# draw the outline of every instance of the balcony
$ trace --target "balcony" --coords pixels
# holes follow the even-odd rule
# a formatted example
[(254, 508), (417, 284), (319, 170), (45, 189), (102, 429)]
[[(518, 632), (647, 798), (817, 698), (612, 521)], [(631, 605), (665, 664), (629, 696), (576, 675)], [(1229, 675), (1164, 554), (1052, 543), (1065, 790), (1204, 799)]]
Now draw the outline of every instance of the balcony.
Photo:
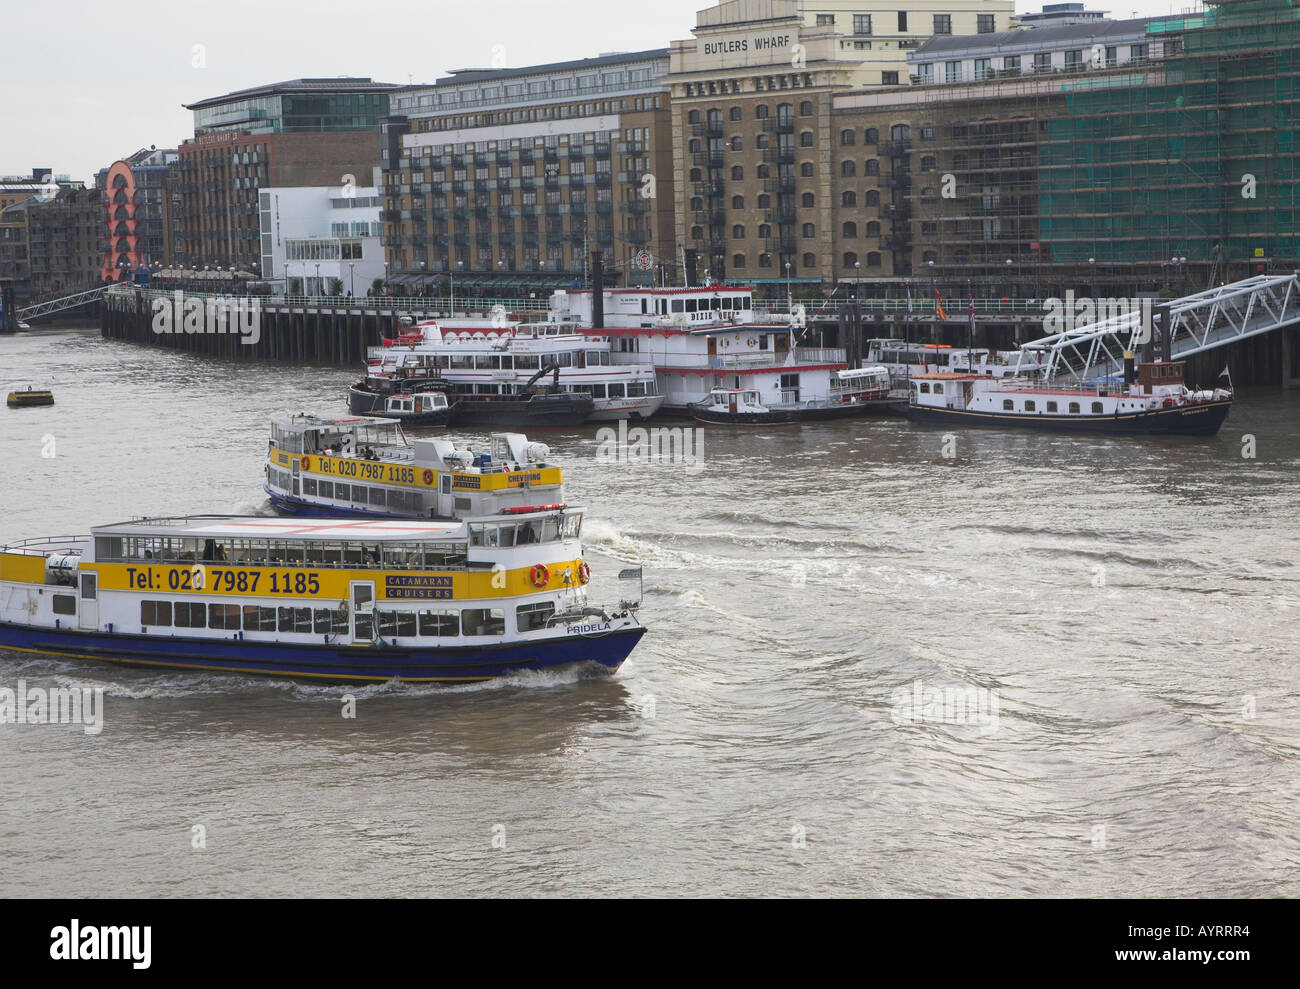
[(795, 192), (796, 186), (796, 181), (794, 176), (791, 175), (787, 176), (781, 176), (777, 178), (765, 180), (764, 187), (764, 191), (770, 194), (790, 194)]
[(636, 141), (626, 141), (617, 143), (617, 153), (621, 155), (641, 155), (646, 153), (647, 147), (644, 142)]
[(902, 157), (910, 152), (912, 145), (911, 139), (906, 140), (883, 142), (879, 146), (879, 152), (882, 156), (889, 157)]
[(793, 146), (783, 146), (782, 147), (765, 149), (762, 155), (762, 159), (765, 163), (794, 164), (796, 154)]
[(895, 251), (905, 250), (910, 248), (912, 243), (909, 231), (908, 233), (898, 233), (889, 235), (883, 238), (882, 245), (886, 250)]
[(912, 185), (912, 178), (910, 173), (903, 172), (896, 174), (890, 176), (885, 183), (889, 188), (894, 189), (909, 190)]
[(700, 183), (696, 183), (694, 189), (696, 195), (711, 198), (716, 198), (724, 195), (725, 187), (724, 182), (718, 181), (719, 182)]
[(618, 181), (620, 184), (641, 185), (644, 179), (645, 173), (638, 171), (623, 171), (618, 173)]
[(795, 129), (795, 121), (793, 117), (770, 117), (765, 119), (761, 123), (761, 130), (766, 133), (789, 134), (793, 134)]
[(640, 197), (631, 200), (627, 200), (620, 203), (620, 212), (624, 214), (641, 215), (652, 212), (651, 201), (652, 200)]
[(721, 168), (724, 164), (724, 153), (720, 151), (714, 152), (699, 152), (694, 154), (692, 160), (694, 165), (703, 167), (716, 168)]
[(598, 143), (594, 146), (595, 148), (594, 154), (598, 158), (609, 158), (611, 155), (611, 145), (608, 143)]
[(693, 137), (713, 139), (722, 139), (724, 136), (724, 129), (721, 121), (716, 123), (707, 123), (694, 125), (691, 132)]
[(792, 205), (780, 205), (768, 211), (765, 215), (766, 223), (791, 224), (795, 222), (797, 218), (797, 209)]

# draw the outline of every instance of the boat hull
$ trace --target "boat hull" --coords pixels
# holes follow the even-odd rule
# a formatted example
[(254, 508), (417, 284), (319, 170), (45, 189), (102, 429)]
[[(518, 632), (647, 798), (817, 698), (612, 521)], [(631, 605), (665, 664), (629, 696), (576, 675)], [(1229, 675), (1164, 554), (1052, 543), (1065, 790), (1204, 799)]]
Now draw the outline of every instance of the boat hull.
[(1167, 435), (1212, 436), (1219, 432), (1231, 409), (1231, 400), (1143, 412), (1103, 416), (1056, 416), (1033, 414), (1002, 414), (941, 409), (912, 405), (906, 410), (909, 421), (925, 425), (1031, 429), (1054, 432), (1123, 435)]
[(54, 398), (51, 392), (14, 392), (7, 395), (7, 404), (9, 408), (24, 408), (45, 407), (54, 405)]
[[(455, 398), (447, 425), (458, 426), (494, 426), (524, 428), (554, 428), (580, 425), (591, 417), (595, 407), (592, 399), (585, 395), (537, 395), (521, 400), (514, 399), (477, 401)], [(352, 414), (386, 416), (384, 409), (386, 395), (355, 386), (349, 388), (349, 410)]]
[(705, 409), (690, 408), (689, 412), (695, 420), (706, 423), (736, 425), (782, 425), (868, 417), (903, 413), (904, 403), (895, 400), (883, 399), (821, 408), (795, 409), (777, 409), (762, 413), (737, 413), (717, 412)]
[(0, 649), (164, 669), (253, 675), (344, 683), (387, 682), (395, 679), (408, 682), (461, 682), (490, 680), (526, 671), (537, 671), (579, 664), (593, 664), (616, 672), (646, 632), (641, 626), (614, 632), (487, 646), (427, 649), (402, 646), (337, 646), (263, 643), (237, 639), (195, 639), (29, 628), (0, 622)]

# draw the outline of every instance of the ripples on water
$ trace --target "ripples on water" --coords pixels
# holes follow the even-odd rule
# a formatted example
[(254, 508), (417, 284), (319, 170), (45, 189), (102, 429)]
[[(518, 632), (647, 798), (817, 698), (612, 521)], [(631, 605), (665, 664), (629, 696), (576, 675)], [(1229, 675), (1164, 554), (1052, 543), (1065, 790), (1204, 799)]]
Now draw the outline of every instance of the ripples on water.
[[(1298, 397), (1261, 389), (1245, 396), (1217, 440), (1122, 440), (959, 432), (956, 458), (942, 457), (942, 434), (893, 420), (771, 430), (707, 429), (704, 471), (596, 464), (594, 429), (540, 436), (566, 466), (569, 500), (591, 506), (585, 533), (600, 598), (627, 593), (611, 578), (622, 564), (645, 561), (647, 638), (615, 678), (575, 669), (465, 687), (322, 687), (236, 677), (198, 678), (0, 653), (0, 684), (104, 686), (108, 692), (105, 731), (0, 725), (0, 771), (10, 786), (0, 817), (6, 868), (0, 894), (31, 895), (801, 894), (891, 896), (1297, 895), (1297, 877), (1297, 519)], [(0, 447), (7, 469), (0, 539), (52, 534), (146, 513), (262, 512), (261, 471), (269, 416), (290, 411), (341, 411), (350, 369), (237, 366), (105, 342), (88, 333), (49, 331), (0, 342), (8, 377), (55, 383), (57, 407), (3, 413)], [(924, 686), (987, 689), (998, 696), (996, 731), (963, 724), (895, 724), (895, 694)], [(1257, 436), (1258, 459), (1242, 459), (1242, 434)], [(192, 826), (207, 828), (207, 850), (190, 849)], [(346, 693), (357, 697), (357, 719), (339, 716)], [(58, 456), (40, 457), (50, 436)]]

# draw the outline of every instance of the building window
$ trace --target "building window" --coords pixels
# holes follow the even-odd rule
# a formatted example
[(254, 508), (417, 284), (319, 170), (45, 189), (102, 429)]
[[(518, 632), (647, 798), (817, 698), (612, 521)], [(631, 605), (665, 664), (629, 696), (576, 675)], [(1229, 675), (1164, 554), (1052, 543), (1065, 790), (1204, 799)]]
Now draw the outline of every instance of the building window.
[(1082, 50), (1067, 50), (1065, 53), (1065, 68), (1068, 70), (1072, 69), (1077, 70), (1081, 68), (1083, 60), (1082, 57)]
[(736, 135), (738, 136), (733, 136), (730, 142), (730, 150), (735, 151), (743, 151), (743, 137)]
[(1132, 60), (1146, 60), (1149, 56), (1149, 47), (1147, 43), (1135, 44), (1130, 46), (1130, 55)]
[(762, 254), (759, 258), (759, 266), (763, 268), (768, 268), (772, 267), (772, 256), (769, 254)]
[(738, 195), (733, 197), (732, 202), (732, 209), (739, 211), (744, 209), (744, 197)]
[(758, 229), (758, 235), (759, 239), (769, 239), (771, 236), (771, 226), (768, 224), (761, 224)]
[(979, 14), (977, 17), (977, 33), (991, 33), (995, 31), (995, 16), (991, 14)]
[(741, 107), (735, 106), (729, 109), (729, 119), (732, 121), (741, 121), (743, 118), (743, 112)]
[(846, 160), (841, 163), (841, 175), (844, 177), (851, 177), (856, 175), (856, 162), (852, 160)]
[(876, 145), (879, 141), (879, 133), (877, 128), (867, 128), (864, 133), (864, 144), (869, 145)]
[(951, 15), (947, 14), (935, 14), (933, 17), (933, 33), (936, 35), (949, 35), (952, 33), (951, 26)]
[(732, 181), (742, 181), (744, 178), (744, 167), (737, 165), (732, 167), (731, 174)]
[(921, 156), (920, 163), (920, 172), (932, 172), (936, 170), (937, 166), (937, 160), (936, 156), (930, 155)]
[(849, 190), (842, 193), (842, 206), (849, 207), (855, 207), (857, 204), (857, 199), (856, 192)]
[(771, 196), (765, 193), (758, 196), (757, 204), (757, 208), (761, 210), (771, 209)]
[(858, 262), (858, 257), (856, 253), (852, 252), (846, 252), (843, 256), (843, 266), (846, 268), (853, 268)]
[(695, 241), (699, 241), (703, 239), (703, 228), (700, 226), (695, 226), (691, 228), (691, 239)]
[(698, 124), (701, 120), (701, 114), (699, 110), (691, 110), (688, 115), (688, 124)]
[(1036, 53), (1033, 57), (1034, 72), (1043, 72), (1050, 71), (1051, 67), (1051, 52), (1046, 53)]
[(814, 254), (810, 253), (804, 253), (802, 260), (802, 264), (805, 271), (810, 271), (816, 269), (816, 259)]
[(813, 103), (809, 101), (803, 101), (800, 105), (800, 116), (804, 117), (808, 117), (812, 116), (814, 112)]
[(732, 265), (733, 269), (744, 269), (746, 266), (746, 256), (743, 254), (735, 254), (732, 260)]
[(1118, 63), (1118, 50), (1116, 46), (1107, 46), (1105, 49), (1105, 63), (1106, 67), (1115, 67)]
[(923, 63), (917, 66), (917, 81), (921, 84), (929, 84), (933, 83), (934, 77), (934, 63)]
[(758, 166), (756, 172), (757, 178), (762, 179), (766, 179), (770, 177), (770, 169), (768, 165), (764, 164)]
[(907, 11), (898, 11), (898, 32), (907, 32), (908, 28), (907, 23)]
[(802, 162), (800, 171), (801, 177), (814, 177), (814, 165), (810, 162)]
[(865, 161), (864, 166), (864, 174), (871, 176), (879, 175), (879, 160), (873, 158)]
[(842, 229), (842, 237), (849, 239), (853, 239), (857, 237), (857, 226), (855, 222), (850, 221), (844, 223)]
[(770, 110), (768, 106), (760, 104), (755, 109), (755, 113), (756, 119), (765, 119), (769, 117)]
[(1004, 59), (1004, 73), (1011, 75), (1018, 75), (1021, 70), (1021, 63), (1020, 56), (1006, 56)]
[(881, 254), (878, 252), (870, 252), (867, 254), (866, 267), (881, 267)]
[(853, 33), (856, 35), (872, 35), (871, 14), (855, 14), (853, 22)]
[(812, 147), (814, 144), (814, 136), (812, 132), (808, 131), (805, 131), (800, 134), (800, 147)]
[(878, 190), (871, 189), (865, 192), (864, 205), (869, 206), (878, 206), (880, 202), (880, 194)]
[(818, 14), (816, 17), (816, 25), (821, 26), (834, 26), (835, 18), (834, 14)]
[(899, 85), (899, 71), (882, 71), (882, 85), (889, 86), (894, 86)]
[(945, 64), (945, 81), (950, 83), (960, 81), (962, 77), (961, 69), (962, 65), (961, 61), (947, 61)]
[(938, 230), (938, 225), (936, 221), (921, 221), (921, 232), (923, 236), (937, 236)]
[(737, 240), (742, 240), (746, 237), (745, 227), (738, 224), (733, 226), (732, 237)]
[(802, 194), (801, 201), (801, 207), (808, 209), (814, 208), (815, 204), (815, 195), (811, 192)]
[(770, 140), (768, 135), (764, 134), (759, 134), (756, 138), (756, 148), (762, 150), (768, 149), (770, 146)]
[(815, 230), (815, 225), (811, 223), (806, 223), (802, 225), (802, 235), (803, 239), (815, 239), (816, 235)]
[(856, 141), (856, 131), (852, 129), (846, 129), (841, 132), (841, 146), (853, 146)]
[(978, 58), (974, 60), (974, 77), (976, 81), (991, 77), (991, 59), (987, 58)]
[(935, 128), (933, 124), (923, 124), (920, 128), (920, 139), (925, 140), (933, 140), (935, 136)]
[(877, 221), (870, 221), (866, 223), (865, 232), (865, 237), (880, 237), (880, 223)]

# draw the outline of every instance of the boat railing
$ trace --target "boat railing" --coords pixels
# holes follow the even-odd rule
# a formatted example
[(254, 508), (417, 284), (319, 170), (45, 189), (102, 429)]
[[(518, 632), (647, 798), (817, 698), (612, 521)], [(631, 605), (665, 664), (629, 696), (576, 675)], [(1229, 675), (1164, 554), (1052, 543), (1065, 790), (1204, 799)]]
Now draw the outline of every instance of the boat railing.
[(87, 545), (91, 542), (92, 536), (85, 535), (35, 538), (20, 541), (0, 546), (0, 553), (15, 555), (46, 556), (54, 547), (69, 548), (75, 545), (79, 547)]

